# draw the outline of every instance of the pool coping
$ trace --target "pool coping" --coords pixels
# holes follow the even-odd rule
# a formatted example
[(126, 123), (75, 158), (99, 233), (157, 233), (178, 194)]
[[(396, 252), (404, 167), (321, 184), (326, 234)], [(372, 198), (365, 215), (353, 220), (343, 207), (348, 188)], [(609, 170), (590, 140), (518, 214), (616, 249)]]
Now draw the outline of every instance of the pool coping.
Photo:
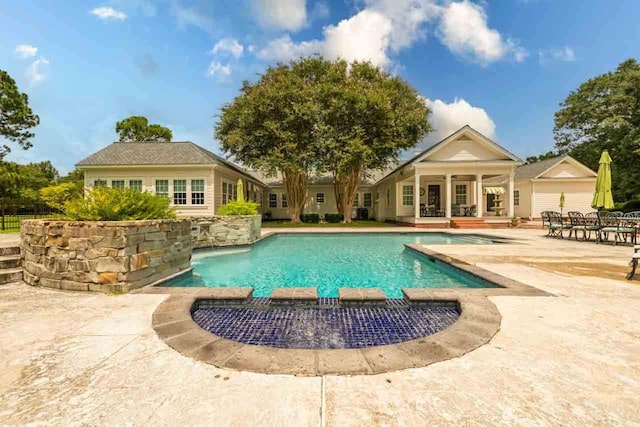
[[(416, 244), (407, 244), (406, 247), (432, 259), (446, 263), (481, 278), (497, 284), (500, 288), (402, 288), (403, 294), (410, 303), (418, 304), (428, 302), (456, 302), (460, 309), (460, 318), (449, 327), (434, 334), (396, 344), (355, 349), (289, 349), (252, 345), (226, 339), (202, 329), (192, 318), (192, 310), (197, 300), (234, 300), (240, 302), (251, 297), (252, 288), (160, 287), (156, 286), (143, 288), (140, 292), (156, 294), (170, 294), (168, 298), (159, 305), (152, 317), (152, 326), (159, 338), (172, 348), (187, 357), (222, 368), (270, 374), (285, 374), (303, 376), (376, 374), (405, 369), (423, 367), (442, 361), (462, 356), (489, 342), (499, 330), (501, 321), (500, 313), (488, 297), (505, 295), (530, 296), (551, 296), (551, 294)], [(285, 299), (290, 300), (298, 293), (284, 292)], [(310, 303), (309, 294), (316, 291), (307, 289), (303, 298)], [(364, 295), (368, 293), (358, 288), (354, 293)], [(364, 301), (363, 297), (360, 304), (377, 303)]]

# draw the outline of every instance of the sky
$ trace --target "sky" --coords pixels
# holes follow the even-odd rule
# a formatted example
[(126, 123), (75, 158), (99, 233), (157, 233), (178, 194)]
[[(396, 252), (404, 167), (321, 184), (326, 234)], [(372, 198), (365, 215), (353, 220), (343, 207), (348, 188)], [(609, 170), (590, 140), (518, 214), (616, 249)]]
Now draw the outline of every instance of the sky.
[(212, 131), (221, 106), (233, 100), (244, 80), (255, 81), (267, 66), (316, 53), (330, 59), (367, 60), (406, 80), (418, 91), (432, 111), (431, 120), (435, 130), (422, 145), (439, 140), (467, 123), (523, 158), (553, 149), (553, 115), (567, 95), (587, 79), (611, 70), (630, 57), (640, 58), (640, 0), (559, 0), (227, 0), (64, 0), (0, 0), (0, 68), (9, 72), (41, 120), (29, 151), (15, 147), (7, 159), (20, 162), (50, 160), (63, 173), (71, 170), (76, 162), (116, 140), (115, 122), (131, 115), (142, 115), (173, 130), (174, 140), (189, 140), (220, 153)]

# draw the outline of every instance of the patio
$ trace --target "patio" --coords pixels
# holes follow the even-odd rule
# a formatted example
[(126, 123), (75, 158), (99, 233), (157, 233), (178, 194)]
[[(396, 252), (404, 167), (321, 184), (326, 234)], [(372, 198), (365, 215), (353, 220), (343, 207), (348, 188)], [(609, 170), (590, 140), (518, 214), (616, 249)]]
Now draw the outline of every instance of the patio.
[(0, 285), (0, 326), (6, 332), (0, 335), (0, 424), (48, 423), (53, 424), (117, 424), (158, 425), (195, 424), (239, 425), (244, 424), (281, 425), (366, 425), (485, 424), (618, 425), (640, 420), (637, 397), (640, 393), (640, 286), (624, 279), (631, 248), (546, 238), (542, 230), (487, 230), (487, 234), (517, 239), (514, 243), (489, 245), (481, 248), (460, 245), (432, 246), (436, 250), (557, 295), (553, 297), (490, 297), (502, 315), (501, 330), (488, 344), (457, 359), (419, 368), (372, 376), (331, 376), (307, 378), (223, 370), (179, 355), (156, 337), (151, 326), (151, 314), (167, 296), (142, 294), (114, 296), (56, 291), (19, 285)]

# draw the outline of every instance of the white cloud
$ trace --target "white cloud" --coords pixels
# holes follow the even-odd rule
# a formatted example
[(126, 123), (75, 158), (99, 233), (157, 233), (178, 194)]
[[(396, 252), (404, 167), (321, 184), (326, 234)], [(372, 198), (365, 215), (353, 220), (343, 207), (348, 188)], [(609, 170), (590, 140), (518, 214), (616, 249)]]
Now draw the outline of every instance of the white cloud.
[(46, 58), (42, 57), (30, 63), (25, 72), (26, 77), (30, 84), (33, 85), (39, 83), (45, 79), (45, 74), (47, 70), (50, 63)]
[(415, 42), (426, 38), (426, 33), (424, 28), (424, 24), (435, 19), (440, 15), (442, 8), (436, 4), (435, 0), (365, 0), (365, 4), (367, 8), (381, 13), (388, 17), (392, 23), (392, 31), (390, 37), (391, 43), (391, 47), (394, 51), (398, 51), (411, 45)]
[(102, 7), (98, 7), (91, 10), (89, 13), (103, 20), (113, 20), (124, 21), (128, 16), (123, 12), (115, 9), (111, 7), (104, 6)]
[(340, 22), (335, 26), (331, 25), (324, 28), (324, 39), (307, 41), (296, 43), (287, 35), (271, 41), (266, 47), (259, 51), (258, 57), (267, 60), (285, 61), (303, 56), (309, 56), (315, 54), (319, 54), (329, 59), (341, 58), (350, 61), (370, 61), (374, 65), (384, 67), (390, 63), (387, 53), (390, 43), (390, 37), (392, 26), (390, 19), (381, 13), (366, 9), (351, 17)]
[(420, 145), (424, 147), (437, 142), (448, 136), (462, 127), (468, 125), (489, 138), (495, 138), (495, 123), (483, 108), (471, 106), (465, 99), (457, 98), (451, 103), (447, 103), (439, 99), (433, 100), (425, 99), (425, 102), (431, 111), (430, 121), (434, 129)]
[(16, 47), (15, 52), (19, 57), (23, 58), (27, 58), (32, 57), (36, 55), (38, 51), (38, 48), (32, 45), (28, 44), (23, 44)]
[(257, 18), (260, 25), (266, 28), (294, 31), (299, 30), (307, 24), (306, 0), (254, 0), (254, 7)]
[(486, 11), (480, 6), (465, 0), (461, 2), (453, 2), (443, 8), (437, 34), (441, 41), (454, 53), (484, 66), (502, 59), (511, 54), (517, 62), (524, 61), (528, 54), (524, 48), (518, 46), (516, 42), (510, 39), (505, 40), (497, 30), (488, 27)]
[(243, 45), (239, 43), (236, 39), (232, 38), (226, 37), (217, 42), (214, 46), (211, 52), (212, 54), (222, 53), (226, 52), (232, 55), (233, 57), (238, 58), (242, 56), (244, 49)]
[(205, 76), (213, 78), (220, 82), (224, 82), (229, 81), (231, 74), (231, 68), (230, 64), (224, 65), (216, 61), (212, 61), (209, 65)]
[(538, 51), (538, 55), (539, 61), (542, 64), (548, 63), (549, 61), (553, 60), (565, 62), (572, 62), (576, 60), (576, 56), (574, 50), (566, 45), (565, 47), (561, 48), (555, 48), (544, 50)]

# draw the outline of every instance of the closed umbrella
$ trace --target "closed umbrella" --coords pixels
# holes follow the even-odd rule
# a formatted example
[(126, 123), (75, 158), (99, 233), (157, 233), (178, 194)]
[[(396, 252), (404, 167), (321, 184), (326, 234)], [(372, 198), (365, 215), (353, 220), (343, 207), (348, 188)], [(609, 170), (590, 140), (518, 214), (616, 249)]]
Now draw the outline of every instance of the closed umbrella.
[(245, 197), (243, 185), (243, 181), (240, 179), (238, 179), (237, 186), (237, 199), (238, 201), (243, 202), (245, 201)]
[(591, 206), (595, 209), (610, 209), (614, 208), (614, 202), (611, 189), (612, 184), (611, 175), (611, 158), (609, 155), (607, 150), (604, 150), (599, 161), (599, 165), (596, 183), (596, 188)]
[(564, 192), (561, 192), (559, 205), (561, 212), (561, 217), (562, 215), (563, 209), (565, 206), (565, 196)]

